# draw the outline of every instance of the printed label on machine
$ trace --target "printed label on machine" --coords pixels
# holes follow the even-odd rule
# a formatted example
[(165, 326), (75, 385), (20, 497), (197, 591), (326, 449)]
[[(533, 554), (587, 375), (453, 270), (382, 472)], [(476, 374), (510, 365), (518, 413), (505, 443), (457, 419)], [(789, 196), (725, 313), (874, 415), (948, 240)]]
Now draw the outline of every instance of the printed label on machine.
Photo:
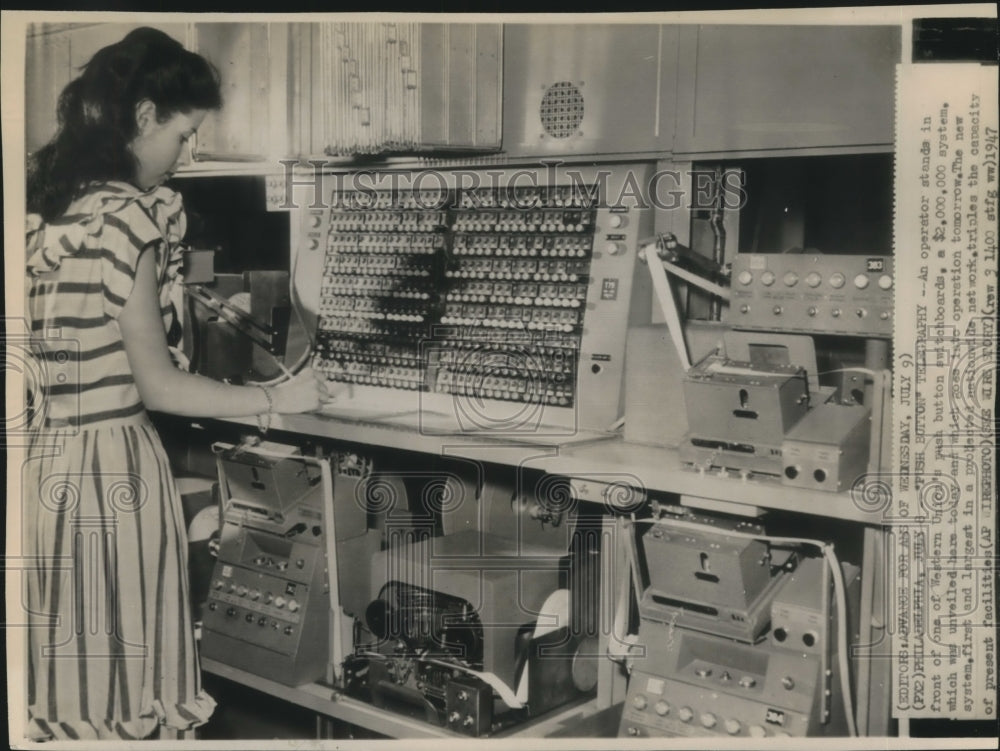
[(886, 562), (892, 578), (887, 626), (892, 636), (895, 717), (996, 718), (995, 478), (996, 296), (997, 159), (998, 155), (997, 74), (995, 65), (917, 65), (898, 68), (895, 235), (897, 292), (893, 402), (894, 463), (891, 481), (882, 484), (890, 500), (885, 503), (884, 522), (892, 532)]

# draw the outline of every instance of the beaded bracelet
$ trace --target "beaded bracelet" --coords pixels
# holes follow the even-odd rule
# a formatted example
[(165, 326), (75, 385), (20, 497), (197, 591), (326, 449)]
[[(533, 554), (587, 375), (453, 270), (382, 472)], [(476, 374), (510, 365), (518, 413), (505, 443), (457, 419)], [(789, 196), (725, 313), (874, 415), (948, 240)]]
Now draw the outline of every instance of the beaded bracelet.
[(262, 384), (254, 384), (263, 391), (267, 399), (268, 407), (266, 414), (266, 423), (262, 418), (263, 413), (257, 415), (257, 423), (260, 433), (263, 435), (267, 433), (271, 425), (271, 421), (274, 409), (274, 401), (270, 389)]

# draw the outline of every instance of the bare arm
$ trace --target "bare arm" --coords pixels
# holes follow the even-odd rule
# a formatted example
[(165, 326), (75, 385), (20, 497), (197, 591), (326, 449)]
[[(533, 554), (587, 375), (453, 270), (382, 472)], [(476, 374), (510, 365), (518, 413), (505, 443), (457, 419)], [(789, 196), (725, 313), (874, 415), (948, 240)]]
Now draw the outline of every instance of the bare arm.
[[(119, 324), (130, 367), (142, 401), (148, 409), (186, 416), (219, 417), (247, 416), (268, 412), (268, 399), (261, 388), (253, 386), (233, 386), (179, 370), (170, 359), (156, 289), (154, 253), (143, 251), (138, 261), (133, 289), (119, 317)], [(323, 380), (308, 369), (287, 383), (272, 389), (275, 412), (301, 412), (314, 410), (330, 398)]]

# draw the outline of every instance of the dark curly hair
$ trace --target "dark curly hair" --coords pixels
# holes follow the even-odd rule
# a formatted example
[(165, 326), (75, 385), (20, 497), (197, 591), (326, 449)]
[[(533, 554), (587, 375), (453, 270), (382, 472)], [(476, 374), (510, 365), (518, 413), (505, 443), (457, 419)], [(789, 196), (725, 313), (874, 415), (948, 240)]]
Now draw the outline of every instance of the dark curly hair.
[(132, 31), (120, 41), (99, 50), (82, 69), (82, 74), (67, 85), (60, 95), (58, 106), (59, 129), (54, 139), (29, 158), (27, 181), (27, 209), (50, 221), (62, 215), (73, 200), (82, 195), (92, 181), (134, 180), (138, 164), (128, 147), (137, 134), (136, 107), (143, 100), (150, 100), (156, 107), (158, 121), (163, 122), (175, 115), (198, 109), (213, 110), (222, 106), (218, 71), (203, 57), (186, 49), (177, 41), (158, 29), (143, 27)]

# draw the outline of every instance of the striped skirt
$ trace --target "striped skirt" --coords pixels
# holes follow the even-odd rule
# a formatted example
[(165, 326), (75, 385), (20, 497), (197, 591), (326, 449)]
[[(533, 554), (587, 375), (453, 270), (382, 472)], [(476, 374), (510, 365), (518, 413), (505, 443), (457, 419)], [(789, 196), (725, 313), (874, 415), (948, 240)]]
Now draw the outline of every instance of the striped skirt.
[(214, 700), (202, 691), (188, 595), (187, 550), (180, 499), (159, 437), (145, 414), (130, 418), (74, 431), (46, 431), (36, 435), (22, 474), (24, 550), (33, 566), (26, 574), (29, 630), (28, 678), (29, 736), (32, 740), (92, 738), (137, 739), (150, 735), (159, 724), (183, 730), (205, 723), (214, 709)]

